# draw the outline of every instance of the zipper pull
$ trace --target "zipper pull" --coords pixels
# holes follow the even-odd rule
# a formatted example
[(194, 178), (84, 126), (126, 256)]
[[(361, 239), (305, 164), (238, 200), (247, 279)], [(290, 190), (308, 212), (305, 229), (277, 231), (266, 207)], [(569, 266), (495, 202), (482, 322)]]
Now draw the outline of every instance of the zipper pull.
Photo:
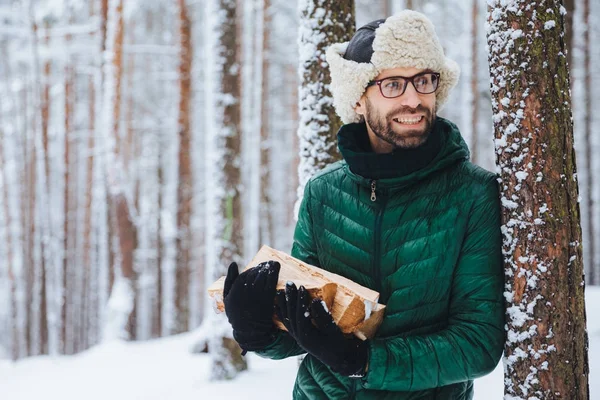
[(374, 179), (371, 183), (371, 198), (370, 198), (372, 202), (376, 201), (376, 182)]

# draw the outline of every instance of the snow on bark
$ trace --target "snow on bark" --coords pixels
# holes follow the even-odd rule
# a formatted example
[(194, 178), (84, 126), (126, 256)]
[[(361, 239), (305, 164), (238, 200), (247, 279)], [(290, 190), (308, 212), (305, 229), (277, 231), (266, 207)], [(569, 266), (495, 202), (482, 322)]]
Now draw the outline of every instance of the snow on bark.
[[(340, 159), (340, 155), (337, 149), (336, 134), (342, 123), (335, 112), (329, 86), (330, 80), (328, 68), (325, 57), (326, 50), (331, 44), (349, 41), (355, 30), (354, 1), (347, 0), (335, 2), (323, 0), (300, 0), (298, 4), (300, 15), (298, 44), (299, 48), (299, 75), (301, 82), (299, 97), (299, 127), (298, 131), (300, 152), (298, 199), (302, 198), (305, 184), (311, 176), (324, 167)], [(298, 200), (295, 210), (296, 215), (300, 202)]]
[(118, 150), (116, 141), (118, 134), (120, 102), (120, 80), (121, 68), (120, 59), (121, 55), (123, 21), (122, 10), (123, 5), (122, 0), (109, 0), (106, 39), (106, 48), (104, 64), (104, 95), (102, 107), (102, 143), (106, 146), (104, 154), (107, 183), (111, 207), (111, 220), (114, 227), (115, 251), (115, 279), (108, 304), (107, 318), (103, 330), (103, 340), (109, 340), (123, 336), (127, 329), (127, 323), (135, 301), (132, 283), (121, 266), (127, 264), (129, 254), (123, 254), (123, 249), (120, 245), (123, 241), (127, 229), (125, 221), (129, 217), (130, 212), (120, 172), (124, 170), (122, 159), (115, 154)]
[(178, 227), (177, 244), (176, 300), (177, 312), (177, 333), (189, 330), (190, 314), (189, 304), (190, 300), (191, 256), (191, 238), (192, 234), (190, 224), (192, 209), (193, 181), (192, 166), (190, 158), (191, 152), (190, 144), (191, 140), (190, 117), (192, 52), (191, 23), (188, 8), (184, 0), (178, 0), (180, 53), (179, 64), (179, 104), (177, 134), (179, 139), (178, 148), (178, 196), (177, 223)]
[[(241, 148), (240, 125), (240, 105), (239, 80), (240, 59), (237, 47), (238, 35), (236, 0), (209, 0), (206, 9), (206, 64), (205, 86), (206, 126), (205, 145), (207, 154), (205, 170), (206, 239), (205, 282), (213, 282), (225, 273), (229, 262), (235, 261), (242, 266), (242, 224), (240, 186), (240, 152)], [(202, 326), (208, 326), (210, 333), (208, 344), (212, 362), (211, 379), (231, 379), (242, 369), (246, 369), (245, 361), (239, 358), (239, 346), (223, 334), (231, 329), (223, 314), (217, 314), (208, 309)], [(205, 304), (210, 308), (213, 303), (207, 299)]]
[[(505, 296), (507, 304), (507, 341), (505, 347), (505, 399), (588, 399), (588, 384), (587, 336), (585, 328), (584, 289), (576, 170), (574, 153), (568, 69), (561, 40), (563, 25), (560, 2), (556, 1), (488, 0), (488, 25), (487, 30), (498, 169), (503, 208), (503, 249), (506, 279)], [(556, 21), (555, 26), (548, 30), (548, 21)]]

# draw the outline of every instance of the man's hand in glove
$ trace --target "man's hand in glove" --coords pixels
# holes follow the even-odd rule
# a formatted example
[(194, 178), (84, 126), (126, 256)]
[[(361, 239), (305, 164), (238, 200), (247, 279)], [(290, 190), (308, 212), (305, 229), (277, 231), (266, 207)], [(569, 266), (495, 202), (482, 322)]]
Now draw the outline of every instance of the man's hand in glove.
[(277, 282), (281, 265), (275, 261), (267, 261), (247, 270), (240, 274), (236, 262), (230, 264), (223, 291), (225, 310), (228, 319), (233, 328), (233, 336), (244, 352), (261, 350), (271, 344), (275, 339), (276, 328), (272, 321)]
[[(294, 283), (287, 283), (285, 291), (278, 291), (276, 301), (277, 305), (276, 310), (278, 316), (299, 345), (322, 362), (330, 367), (333, 371), (345, 376), (356, 377), (362, 377), (366, 372), (366, 366), (368, 359), (368, 342), (362, 341), (357, 338), (347, 338), (335, 323), (323, 304), (319, 299), (310, 300), (309, 294), (302, 285), (298, 290)], [(311, 316), (316, 325), (311, 322)]]

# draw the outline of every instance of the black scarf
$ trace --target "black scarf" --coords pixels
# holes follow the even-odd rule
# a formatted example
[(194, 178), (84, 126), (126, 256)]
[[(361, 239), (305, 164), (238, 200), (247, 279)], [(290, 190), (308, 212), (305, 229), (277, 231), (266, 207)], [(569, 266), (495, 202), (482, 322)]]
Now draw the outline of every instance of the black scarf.
[(443, 146), (445, 138), (443, 131), (442, 123), (438, 123), (439, 117), (433, 123), (432, 131), (424, 144), (416, 148), (405, 149), (397, 148), (391, 153), (379, 154), (372, 151), (365, 122), (342, 125), (338, 133), (338, 147), (350, 170), (354, 173), (368, 179), (381, 179), (402, 177), (424, 168), (435, 159)]

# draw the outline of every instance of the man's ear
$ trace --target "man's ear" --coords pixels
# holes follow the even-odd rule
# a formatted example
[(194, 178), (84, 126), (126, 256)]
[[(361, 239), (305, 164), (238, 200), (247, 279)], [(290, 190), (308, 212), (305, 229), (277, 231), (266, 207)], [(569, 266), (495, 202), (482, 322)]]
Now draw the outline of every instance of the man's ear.
[(355, 103), (354, 109), (356, 113), (362, 116), (364, 116), (366, 111), (365, 102), (364, 96), (362, 96), (356, 104)]

